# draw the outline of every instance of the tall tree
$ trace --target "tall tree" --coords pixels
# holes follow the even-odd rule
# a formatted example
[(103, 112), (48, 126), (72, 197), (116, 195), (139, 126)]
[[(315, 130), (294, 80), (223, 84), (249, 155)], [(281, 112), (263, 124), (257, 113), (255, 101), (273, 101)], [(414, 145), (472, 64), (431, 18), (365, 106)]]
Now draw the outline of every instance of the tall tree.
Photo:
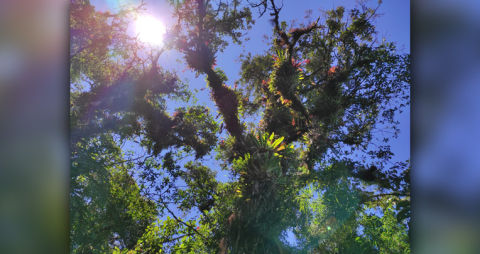
[[(138, 56), (143, 44), (125, 34), (129, 14), (138, 12), (142, 6), (115, 14), (97, 12), (88, 3), (72, 4), (71, 29), (85, 32), (72, 34), (71, 83), (75, 86), (71, 98), (72, 165), (72, 247), (82, 253), (89, 248), (102, 251), (116, 247), (116, 252), (149, 253), (155, 252), (202, 253), (345, 253), (409, 252), (409, 162), (393, 162), (388, 137), (375, 144), (374, 133), (387, 127), (397, 136), (399, 131), (394, 116), (409, 103), (410, 59), (408, 54), (398, 54), (394, 43), (377, 40), (373, 20), (377, 17), (376, 10), (361, 4), (355, 9), (348, 11), (341, 7), (325, 12), (323, 19), (292, 26), (281, 20), (282, 6), (273, 0), (254, 2), (231, 1), (187, 0), (170, 2), (178, 22), (167, 32), (164, 50), (177, 50), (183, 54), (185, 64), (198, 75), (203, 75), (227, 133), (226, 137), (218, 139), (218, 124), (204, 107), (192, 105), (187, 108), (177, 108), (172, 115), (165, 110), (168, 99), (188, 101), (191, 94), (188, 85), (180, 82), (175, 72), (165, 70), (156, 64), (162, 51), (151, 53), (149, 66)], [(241, 76), (232, 89), (224, 72), (216, 63), (217, 56), (230, 43), (242, 44), (244, 32), (253, 26), (252, 12), (255, 8), (271, 17), (272, 31), (268, 50), (260, 55), (242, 55)], [(215, 171), (197, 161), (214, 148), (222, 169), (231, 172), (232, 181), (224, 183), (217, 182)], [(137, 137), (148, 152), (143, 158), (124, 158), (119, 144)], [(261, 117), (258, 125), (244, 122), (250, 116)], [(289, 231), (295, 235), (296, 245), (287, 240)], [(169, 216), (154, 223), (155, 214)], [(92, 238), (90, 232), (99, 232), (103, 237)], [(191, 160), (181, 167), (179, 158)], [(90, 225), (86, 222), (101, 222), (105, 226)], [(87, 89), (79, 87), (85, 83), (91, 84)]]
[[(379, 189), (396, 191), (384, 195), (409, 196), (397, 187), (403, 179), (396, 175), (395, 168), (386, 169), (387, 162), (393, 155), (387, 145), (378, 146), (378, 150), (368, 150), (377, 124), (389, 125), (396, 131), (395, 113), (408, 103), (409, 73), (409, 56), (396, 54), (394, 43), (378, 43), (372, 20), (376, 17), (375, 10), (363, 6), (348, 12), (342, 7), (326, 12), (324, 23), (314, 22), (288, 29), (286, 22), (280, 22), (281, 7), (274, 1), (263, 1), (253, 5), (260, 8), (261, 13), (270, 12), (274, 31), (270, 50), (263, 55), (244, 57), (239, 92), (232, 91), (223, 83), (227, 81), (220, 69), (212, 66), (219, 46), (209, 41), (221, 41), (225, 33), (238, 40), (233, 26), (229, 32), (217, 31), (215, 24), (228, 21), (231, 25), (248, 26), (252, 20), (247, 11), (241, 12), (237, 1), (215, 8), (210, 1), (198, 0), (175, 4), (177, 17), (191, 17), (187, 20), (179, 19), (178, 25), (191, 37), (177, 36), (182, 42), (178, 49), (185, 53), (185, 61), (193, 70), (205, 75), (214, 100), (222, 115), (230, 136), (228, 145), (219, 146), (218, 153), (227, 160), (226, 167), (231, 165), (238, 181), (236, 191), (218, 198), (234, 200), (229, 212), (222, 212), (223, 226), (218, 233), (224, 236), (220, 241), (220, 251), (235, 253), (277, 253), (297, 251), (308, 252), (320, 248), (318, 244), (331, 235), (325, 227), (334, 229), (357, 218), (365, 208), (363, 204), (373, 197), (363, 185), (376, 185)], [(255, 132), (245, 130), (238, 117), (242, 111), (253, 113), (263, 111), (261, 122)], [(317, 202), (325, 202), (325, 211), (319, 212), (318, 207), (297, 202), (299, 192), (310, 186), (314, 188), (312, 192), (318, 196)], [(298, 249), (285, 243), (285, 232), (291, 229), (305, 246)], [(361, 152), (372, 157), (368, 164), (364, 158), (354, 160), (351, 155)], [(252, 97), (244, 97), (243, 89), (254, 92)], [(221, 204), (231, 203), (224, 200)]]

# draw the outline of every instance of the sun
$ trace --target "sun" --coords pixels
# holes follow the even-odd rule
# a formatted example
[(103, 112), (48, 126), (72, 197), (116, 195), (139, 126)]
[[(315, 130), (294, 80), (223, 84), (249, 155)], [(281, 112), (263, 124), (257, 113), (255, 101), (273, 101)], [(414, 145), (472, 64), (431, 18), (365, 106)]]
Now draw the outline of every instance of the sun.
[(166, 32), (166, 28), (164, 24), (160, 21), (151, 16), (139, 16), (135, 23), (135, 27), (136, 33), (139, 37), (138, 38), (143, 42), (153, 45), (158, 45), (162, 44), (163, 40), (163, 36)]

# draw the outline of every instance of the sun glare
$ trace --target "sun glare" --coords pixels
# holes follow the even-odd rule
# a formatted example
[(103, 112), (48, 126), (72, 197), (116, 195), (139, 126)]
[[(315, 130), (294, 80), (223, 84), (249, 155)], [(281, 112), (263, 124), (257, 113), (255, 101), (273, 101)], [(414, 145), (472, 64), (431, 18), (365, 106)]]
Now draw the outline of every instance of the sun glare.
[(160, 45), (163, 41), (163, 36), (166, 32), (166, 28), (164, 24), (158, 20), (151, 16), (141, 16), (137, 18), (135, 23), (136, 33), (141, 41), (153, 45)]

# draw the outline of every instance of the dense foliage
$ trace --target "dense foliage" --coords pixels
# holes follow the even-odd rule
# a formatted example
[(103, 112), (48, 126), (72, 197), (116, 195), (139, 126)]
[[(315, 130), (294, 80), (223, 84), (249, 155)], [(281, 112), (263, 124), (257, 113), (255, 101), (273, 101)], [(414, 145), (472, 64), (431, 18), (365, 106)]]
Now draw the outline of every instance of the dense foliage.
[[(145, 10), (145, 5), (124, 7), (117, 13), (96, 11), (89, 1), (71, 0), (70, 25), (71, 44), (70, 85), (71, 170), (70, 183), (71, 252), (76, 253), (331, 253), (409, 253), (410, 191), (410, 161), (394, 162), (388, 142), (399, 133), (395, 115), (409, 104), (410, 58), (408, 54), (398, 54), (394, 43), (377, 41), (373, 20), (377, 17), (375, 10), (362, 5), (348, 11), (341, 7), (325, 12), (323, 17), (303, 24), (289, 25), (281, 20), (282, 6), (274, 0), (248, 1), (171, 0), (173, 15), (178, 21), (166, 33), (163, 49), (153, 49), (126, 33), (129, 23)], [(272, 30), (267, 49), (262, 55), (243, 54), (240, 77), (232, 89), (221, 66), (216, 67), (216, 58), (230, 43), (241, 44), (246, 40), (243, 34), (254, 25), (252, 10), (271, 15)], [(177, 72), (158, 65), (158, 59), (166, 49), (182, 53), (186, 66), (198, 76), (204, 76), (216, 109), (196, 105), (190, 85), (181, 80)], [(209, 154), (214, 155), (220, 168), (208, 168), (200, 159)], [(217, 170), (230, 171), (231, 181), (221, 182), (216, 179)], [(125, 149), (125, 144), (135, 144), (145, 152), (139, 155)], [(172, 109), (166, 106), (175, 100), (189, 106)], [(387, 132), (383, 140), (376, 142), (377, 132)], [(246, 124), (253, 117), (260, 118), (259, 124)], [(228, 135), (220, 134), (224, 128)], [(216, 110), (217, 118), (211, 112)]]

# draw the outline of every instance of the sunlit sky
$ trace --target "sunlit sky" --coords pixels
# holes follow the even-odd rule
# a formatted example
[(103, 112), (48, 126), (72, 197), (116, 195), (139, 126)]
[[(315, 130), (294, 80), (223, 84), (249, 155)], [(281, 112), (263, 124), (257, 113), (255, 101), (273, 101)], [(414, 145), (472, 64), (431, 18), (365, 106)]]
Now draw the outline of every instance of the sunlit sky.
[(135, 34), (139, 35), (139, 40), (140, 40), (153, 46), (160, 46), (163, 41), (163, 35), (165, 34), (166, 30), (165, 24), (161, 22), (161, 21), (150, 15), (140, 15), (134, 23), (134, 28)]

